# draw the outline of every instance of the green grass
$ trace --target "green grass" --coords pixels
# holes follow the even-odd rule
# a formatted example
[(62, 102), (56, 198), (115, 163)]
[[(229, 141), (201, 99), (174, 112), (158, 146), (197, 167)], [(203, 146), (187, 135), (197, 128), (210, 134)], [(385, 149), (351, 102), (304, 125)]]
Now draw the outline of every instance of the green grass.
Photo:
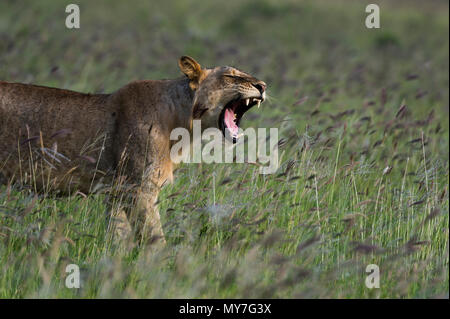
[[(25, 187), (0, 187), (0, 298), (113, 297), (179, 298), (183, 297), (356, 298), (414, 298), (449, 297), (449, 222), (448, 218), (449, 146), (449, 79), (448, 2), (381, 1), (381, 30), (364, 28), (364, 3), (353, 1), (228, 1), (222, 4), (211, 1), (154, 1), (150, 3), (114, 1), (79, 1), (81, 10), (81, 30), (64, 29), (65, 3), (42, 1), (1, 1), (0, 6), (0, 79), (54, 86), (87, 92), (110, 92), (135, 79), (173, 78), (179, 76), (177, 58), (184, 54), (191, 55), (206, 66), (233, 65), (267, 82), (270, 98), (259, 111), (253, 110), (245, 115), (244, 127), (278, 127), (285, 142), (280, 149), (280, 168), (276, 175), (259, 176), (257, 166), (245, 164), (184, 164), (175, 172), (175, 183), (164, 188), (159, 206), (168, 242), (166, 249), (156, 253), (148, 247), (116, 247), (108, 238), (103, 195), (56, 197), (46, 194), (37, 197)], [(82, 289), (65, 288), (65, 264), (79, 264), (82, 275)], [(381, 274), (380, 289), (368, 289), (364, 284), (367, 264), (378, 264)], [(226, 213), (220, 220), (210, 217), (217, 211)], [(213, 200), (213, 172), (215, 177), (215, 207)], [(388, 174), (382, 174), (387, 165), (393, 168)]]

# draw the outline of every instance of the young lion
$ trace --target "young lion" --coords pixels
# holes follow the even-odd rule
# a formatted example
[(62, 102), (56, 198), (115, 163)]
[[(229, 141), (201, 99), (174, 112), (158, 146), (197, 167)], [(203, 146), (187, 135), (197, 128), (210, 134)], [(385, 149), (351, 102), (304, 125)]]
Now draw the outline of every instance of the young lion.
[(264, 101), (266, 84), (250, 75), (231, 67), (202, 68), (192, 57), (184, 56), (179, 59), (179, 67), (186, 77), (172, 80), (150, 80), (133, 82), (110, 94), (86, 94), (54, 88), (15, 83), (0, 82), (0, 182), (6, 183), (10, 181), (31, 185), (34, 191), (57, 189), (64, 194), (77, 190), (84, 193), (95, 191), (100, 185), (126, 177), (127, 182), (136, 186), (132, 188), (133, 210), (126, 204), (117, 213), (124, 222), (115, 230), (120, 236), (129, 235), (132, 225), (140, 239), (151, 239), (160, 243), (165, 242), (159, 214), (155, 205), (161, 186), (168, 180), (173, 180), (173, 164), (170, 157), (171, 140), (170, 133), (175, 128), (182, 127), (191, 130), (193, 119), (202, 119), (202, 128), (217, 127), (225, 134), (225, 129), (235, 132), (244, 113), (253, 106)]

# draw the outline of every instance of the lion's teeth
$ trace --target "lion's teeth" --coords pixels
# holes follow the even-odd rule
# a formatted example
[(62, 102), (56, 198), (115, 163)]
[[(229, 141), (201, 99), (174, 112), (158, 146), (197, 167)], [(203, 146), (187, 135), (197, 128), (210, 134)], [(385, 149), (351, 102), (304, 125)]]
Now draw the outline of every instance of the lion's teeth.
[(257, 106), (259, 109), (261, 101), (259, 99), (257, 102)]
[(250, 101), (251, 100), (247, 98), (246, 100), (245, 98), (245, 102), (246, 106), (248, 106)]

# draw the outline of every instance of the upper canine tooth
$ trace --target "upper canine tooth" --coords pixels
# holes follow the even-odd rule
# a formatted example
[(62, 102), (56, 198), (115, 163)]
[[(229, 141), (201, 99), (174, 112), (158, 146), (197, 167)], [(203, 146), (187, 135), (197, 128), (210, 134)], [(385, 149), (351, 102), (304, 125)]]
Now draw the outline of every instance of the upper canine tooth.
[(261, 102), (261, 100), (258, 100), (257, 102), (257, 106), (259, 109)]
[(248, 106), (250, 101), (250, 99), (248, 98), (244, 100), (246, 101), (245, 102), (246, 106)]

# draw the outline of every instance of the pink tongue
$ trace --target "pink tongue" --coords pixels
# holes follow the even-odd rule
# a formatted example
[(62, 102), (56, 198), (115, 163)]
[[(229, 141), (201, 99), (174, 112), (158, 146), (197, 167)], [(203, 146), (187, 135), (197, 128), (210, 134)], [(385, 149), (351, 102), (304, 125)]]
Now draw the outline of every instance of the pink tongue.
[(228, 108), (225, 111), (224, 117), (224, 121), (232, 136), (236, 136), (238, 132), (238, 127), (235, 122), (235, 114), (233, 110)]

